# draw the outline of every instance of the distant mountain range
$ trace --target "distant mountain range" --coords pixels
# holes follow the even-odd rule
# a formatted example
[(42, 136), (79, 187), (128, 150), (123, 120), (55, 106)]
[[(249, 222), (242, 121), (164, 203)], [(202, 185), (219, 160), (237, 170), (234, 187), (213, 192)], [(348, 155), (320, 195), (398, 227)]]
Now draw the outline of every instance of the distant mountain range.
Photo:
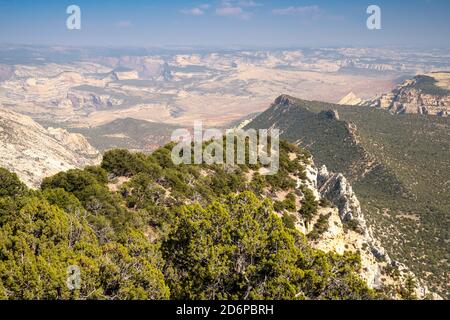
[(379, 48), (289, 48), (250, 50), (209, 50), (188, 48), (167, 50), (94, 48), (0, 46), (0, 102), (5, 108), (31, 116), (35, 120), (57, 127), (92, 127), (106, 124), (117, 119), (132, 118), (148, 121), (192, 126), (193, 119), (202, 119), (206, 125), (220, 127), (253, 113), (264, 111), (268, 103), (282, 93), (298, 96), (308, 100), (336, 102), (352, 90), (361, 101), (391, 90), (402, 79), (418, 74), (428, 74), (440, 70), (450, 70), (447, 50), (415, 50)]

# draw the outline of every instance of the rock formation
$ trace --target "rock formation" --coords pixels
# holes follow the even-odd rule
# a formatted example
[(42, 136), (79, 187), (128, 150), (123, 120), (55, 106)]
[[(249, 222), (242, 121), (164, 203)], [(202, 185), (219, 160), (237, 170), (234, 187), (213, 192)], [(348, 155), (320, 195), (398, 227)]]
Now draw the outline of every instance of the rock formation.
[(360, 104), (363, 100), (355, 95), (355, 93), (351, 92), (350, 93), (341, 99), (338, 103), (338, 104), (345, 105), (356, 105)]
[(124, 101), (123, 99), (117, 98), (107, 94), (98, 94), (81, 90), (75, 90), (73, 89), (68, 92), (66, 99), (57, 102), (58, 107), (62, 107), (67, 106), (72, 110), (76, 112), (83, 112), (85, 115), (98, 110), (109, 110), (113, 108), (121, 105)]
[(139, 79), (139, 76), (137, 71), (129, 69), (124, 68), (121, 68), (114, 70), (113, 75), (119, 80), (134, 80)]
[(98, 164), (101, 159), (99, 152), (91, 146), (83, 136), (79, 134), (72, 134), (63, 129), (58, 129), (52, 128), (46, 129), (28, 117), (6, 109), (0, 108), (0, 166), (14, 172), (30, 187), (38, 187), (43, 178), (73, 168), (79, 168), (90, 165)]
[(379, 240), (375, 238), (371, 229), (366, 222), (360, 203), (349, 182), (342, 174), (329, 172), (324, 165), (318, 170), (313, 163), (306, 166), (306, 180), (298, 180), (297, 188), (303, 186), (308, 188), (315, 194), (317, 199), (326, 199), (332, 204), (332, 208), (320, 208), (317, 216), (309, 224), (303, 223), (301, 216), (296, 226), (300, 231), (307, 235), (313, 232), (313, 226), (320, 216), (328, 214), (328, 228), (319, 238), (313, 241), (312, 245), (317, 248), (326, 252), (333, 251), (341, 255), (346, 251), (358, 252), (361, 257), (362, 270), (360, 276), (368, 282), (369, 287), (376, 289), (382, 289), (388, 286), (395, 289), (390, 291), (391, 298), (398, 298), (396, 290), (402, 287), (409, 276), (418, 284), (415, 291), (416, 297), (423, 298), (429, 295), (436, 299), (441, 298), (437, 295), (430, 292), (425, 284), (419, 279), (403, 264), (391, 259)]
[(355, 99), (351, 94), (342, 99), (338, 104), (366, 106), (379, 108), (387, 110), (395, 114), (414, 114), (433, 115), (447, 117), (450, 112), (450, 74), (446, 73), (438, 73), (427, 75), (420, 75), (406, 81), (399, 85), (389, 93), (383, 94), (368, 100)]

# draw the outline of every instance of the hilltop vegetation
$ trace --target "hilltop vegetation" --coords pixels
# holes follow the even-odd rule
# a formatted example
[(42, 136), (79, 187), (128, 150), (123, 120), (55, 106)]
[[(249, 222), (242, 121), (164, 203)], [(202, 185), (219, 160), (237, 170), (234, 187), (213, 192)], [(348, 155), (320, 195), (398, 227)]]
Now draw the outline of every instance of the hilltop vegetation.
[(129, 118), (124, 119), (118, 119), (106, 124), (89, 128), (70, 128), (71, 131), (83, 134), (94, 147), (101, 151), (118, 148), (148, 152), (156, 150), (159, 146), (164, 145), (170, 141), (171, 133), (180, 127), (172, 125), (146, 121)]
[[(186, 166), (174, 166), (170, 158), (171, 145), (161, 148), (149, 156), (124, 150), (113, 150), (106, 153), (101, 166), (63, 172), (44, 180), (39, 190), (30, 190), (18, 180), (16, 175), (0, 168), (0, 299), (373, 299), (379, 297), (357, 276), (362, 263), (357, 253), (340, 255), (318, 251), (309, 246), (305, 237), (293, 228), (288, 219), (282, 219), (274, 212), (272, 199), (268, 195), (277, 191), (290, 190), (295, 183), (294, 177), (304, 178), (304, 163), (310, 162), (308, 153), (292, 145), (281, 143), (280, 174), (269, 177), (261, 176), (257, 172), (261, 165), (223, 166), (216, 165)], [(80, 287), (72, 291), (66, 286), (68, 266), (77, 266), (81, 272)], [(316, 214), (318, 204), (306, 196), (303, 201), (303, 215)], [(293, 209), (289, 196), (283, 204), (287, 211)], [(289, 155), (295, 153), (295, 160), (290, 160)]]
[(422, 75), (414, 77), (415, 81), (415, 82), (413, 87), (421, 91), (422, 93), (431, 95), (440, 96), (446, 96), (450, 95), (450, 91), (446, 88), (442, 88), (436, 85), (438, 81), (434, 78), (429, 76)]
[(360, 201), (370, 224), (392, 257), (407, 264), (414, 271), (429, 282), (433, 290), (448, 296), (447, 280), (449, 267), (448, 262), (450, 250), (448, 240), (450, 201), (449, 193), (450, 141), (449, 120), (445, 118), (410, 115), (392, 115), (382, 110), (366, 107), (351, 107), (319, 102), (306, 101), (282, 95), (270, 109), (255, 119), (248, 127), (255, 128), (266, 128), (276, 125), (283, 133), (281, 137), (306, 148), (312, 153), (317, 164), (324, 164), (333, 171), (342, 173), (349, 178)]

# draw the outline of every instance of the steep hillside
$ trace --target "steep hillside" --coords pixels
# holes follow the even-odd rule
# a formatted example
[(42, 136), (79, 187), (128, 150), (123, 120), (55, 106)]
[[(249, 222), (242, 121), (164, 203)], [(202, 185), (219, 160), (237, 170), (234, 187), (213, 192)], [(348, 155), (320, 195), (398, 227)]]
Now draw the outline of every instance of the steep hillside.
[(318, 102), (305, 101), (282, 95), (275, 102), (272, 107), (252, 121), (247, 127), (256, 128), (279, 127), (283, 138), (307, 148), (314, 156), (318, 164), (324, 164), (333, 171), (343, 173), (351, 182), (366, 214), (368, 222), (393, 258), (404, 262), (432, 284), (434, 289), (444, 294), (448, 294), (447, 278), (449, 250), (448, 238), (450, 205), (449, 188), (450, 175), (448, 169), (450, 165), (450, 124), (448, 119), (436, 117), (425, 117), (417, 115), (402, 115), (394, 116), (382, 110), (366, 107), (350, 107)]
[(98, 151), (92, 147), (82, 135), (78, 134), (71, 134), (63, 129), (50, 128), (46, 129), (28, 117), (5, 109), (0, 108), (0, 166), (16, 173), (29, 187), (38, 187), (43, 178), (61, 171), (97, 164), (100, 162), (101, 157)]
[[(280, 171), (274, 176), (262, 176), (263, 165), (173, 165), (170, 156), (173, 144), (157, 150), (151, 155), (135, 154), (125, 150), (110, 150), (104, 155), (101, 167), (89, 167), (84, 170), (70, 170), (45, 179), (40, 189), (31, 192), (14, 175), (0, 168), (0, 240), (4, 240), (0, 257), (0, 299), (226, 299), (323, 299), (436, 298), (402, 265), (392, 261), (373, 237), (352, 188), (341, 174), (333, 174), (325, 169), (317, 170), (309, 153), (282, 141), (280, 148)], [(66, 286), (67, 266), (77, 267), (84, 280), (78, 288)]]

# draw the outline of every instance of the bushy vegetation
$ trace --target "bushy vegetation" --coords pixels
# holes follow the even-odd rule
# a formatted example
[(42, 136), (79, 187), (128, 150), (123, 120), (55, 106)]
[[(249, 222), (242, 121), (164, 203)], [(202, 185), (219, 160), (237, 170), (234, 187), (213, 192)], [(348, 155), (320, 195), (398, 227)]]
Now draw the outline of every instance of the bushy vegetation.
[[(180, 128), (178, 126), (141, 120), (129, 118), (118, 119), (106, 124), (98, 126), (86, 128), (70, 128), (70, 132), (80, 133), (87, 138), (91, 145), (95, 147), (97, 150), (104, 151), (110, 150), (114, 145), (114, 148), (124, 148), (130, 150), (137, 150), (154, 151), (159, 145), (163, 145), (169, 142), (171, 137), (172, 132)], [(123, 135), (124, 131), (126, 134), (125, 138)]]
[[(273, 203), (266, 195), (281, 189), (289, 194), (283, 204), (285, 212), (295, 211), (295, 198), (290, 193), (292, 175), (304, 176), (301, 159), (306, 161), (309, 155), (296, 147), (284, 144), (281, 151), (281, 178), (270, 178), (259, 175), (246, 165), (235, 167), (212, 165), (174, 167), (168, 159), (170, 146), (160, 149), (151, 155), (134, 154), (124, 150), (113, 150), (106, 153), (101, 167), (89, 167), (84, 170), (70, 170), (45, 179), (40, 190), (29, 190), (12, 174), (0, 169), (0, 299), (372, 299), (377, 297), (358, 276), (361, 265), (358, 255), (350, 253), (340, 255), (313, 250), (301, 234), (287, 222), (274, 213)], [(80, 287), (71, 291), (67, 285), (68, 266), (77, 266), (81, 272)], [(287, 154), (295, 152), (298, 160), (290, 162)], [(125, 182), (119, 185), (118, 176)]]
[(423, 75), (419, 75), (414, 78), (415, 80), (414, 88), (415, 88), (421, 91), (422, 93), (431, 95), (440, 96), (446, 96), (450, 95), (450, 90), (440, 87), (437, 84), (436, 86), (437, 80), (432, 77)]
[(331, 213), (329, 213), (325, 215), (321, 214), (314, 225), (313, 230), (313, 231), (308, 234), (308, 238), (312, 240), (316, 240), (320, 238), (320, 236), (326, 232), (328, 230), (329, 226), (329, 219), (331, 215)]
[(310, 223), (313, 218), (317, 213), (319, 205), (319, 203), (316, 199), (313, 193), (310, 189), (304, 188), (302, 188), (303, 197), (302, 201), (302, 205), (299, 211), (300, 217), (301, 215), (306, 222), (306, 223)]

